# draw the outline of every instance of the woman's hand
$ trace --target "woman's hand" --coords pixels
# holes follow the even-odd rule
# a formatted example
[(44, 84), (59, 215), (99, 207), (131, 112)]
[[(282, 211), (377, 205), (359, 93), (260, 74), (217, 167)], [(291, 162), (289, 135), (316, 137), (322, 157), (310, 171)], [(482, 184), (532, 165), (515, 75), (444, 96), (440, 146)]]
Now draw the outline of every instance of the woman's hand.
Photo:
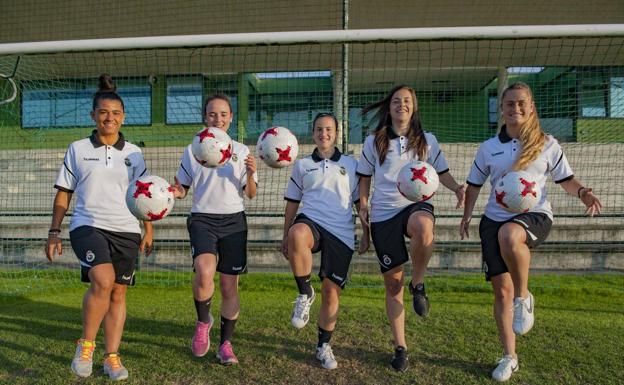
[(46, 242), (45, 251), (47, 259), (52, 262), (55, 257), (55, 253), (58, 253), (59, 256), (62, 255), (62, 244), (61, 239), (58, 232), (48, 232), (48, 238)]
[(465, 239), (469, 239), (469, 228), (470, 222), (472, 218), (471, 217), (467, 217), (463, 216), (461, 221), (460, 223), (459, 230), (461, 239), (463, 240), (465, 235)]
[(185, 197), (187, 193), (186, 189), (180, 184), (178, 179), (176, 178), (178, 177), (174, 177), (175, 183), (175, 184), (171, 186), (173, 192), (174, 198), (179, 199), (181, 199)]
[(370, 229), (370, 223), (368, 205), (362, 204), (360, 201), (360, 206), (358, 211), (358, 215), (362, 225), (364, 227), (368, 230)]
[(579, 196), (581, 200), (585, 205), (587, 209), (586, 208), (585, 214), (592, 216), (600, 214), (602, 205), (598, 198), (594, 195), (591, 188), (582, 188), (579, 192)]
[(140, 252), (145, 252), (145, 255), (148, 256), (152, 253), (153, 249), (153, 231), (150, 226), (144, 226), (145, 228), (145, 233), (141, 241), (140, 246), (139, 248)]
[(464, 206), (465, 198), (465, 186), (462, 184), (457, 187), (454, 191), (457, 201), (456, 209), (462, 208)]
[(289, 235), (285, 234), (282, 240), (281, 247), (281, 251), (286, 260), (289, 260), (288, 253), (288, 236)]

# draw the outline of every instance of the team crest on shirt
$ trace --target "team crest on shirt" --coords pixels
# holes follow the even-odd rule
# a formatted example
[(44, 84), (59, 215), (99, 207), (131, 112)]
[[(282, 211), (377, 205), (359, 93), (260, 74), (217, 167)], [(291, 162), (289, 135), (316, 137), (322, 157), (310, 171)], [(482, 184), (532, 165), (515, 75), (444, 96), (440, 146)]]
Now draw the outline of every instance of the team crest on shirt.
[(129, 158), (126, 157), (124, 160), (125, 164), (127, 167), (131, 167), (132, 165), (132, 163)]
[(91, 251), (93, 250), (88, 250), (86, 253), (85, 258), (87, 262), (92, 262), (95, 258), (95, 254)]
[(238, 155), (235, 153), (233, 153), (231, 157), (231, 159), (235, 162), (239, 161), (238, 160)]
[(383, 264), (387, 266), (391, 264), (392, 263), (392, 259), (386, 254), (382, 257), (383, 263)]
[(342, 175), (346, 175), (347, 172), (345, 167), (343, 166), (341, 166), (340, 169), (340, 174)]

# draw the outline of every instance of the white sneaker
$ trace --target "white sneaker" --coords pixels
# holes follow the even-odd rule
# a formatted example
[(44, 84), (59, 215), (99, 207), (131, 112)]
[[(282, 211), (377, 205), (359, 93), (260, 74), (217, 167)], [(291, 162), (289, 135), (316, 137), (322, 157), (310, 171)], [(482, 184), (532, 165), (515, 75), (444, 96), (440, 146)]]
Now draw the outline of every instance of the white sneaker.
[(315, 295), (314, 290), (310, 298), (305, 294), (299, 294), (295, 301), (295, 305), (293, 309), (291, 323), (295, 328), (300, 329), (304, 327), (308, 323), (309, 319), (309, 314), (311, 306), (315, 299)]
[(316, 358), (320, 361), (323, 368), (328, 369), (336, 369), (338, 365), (333, 353), (331, 347), (328, 343), (323, 343), (321, 347), (316, 347)]
[(510, 379), (512, 373), (516, 372), (519, 368), (518, 360), (509, 355), (506, 355), (498, 361), (497, 367), (493, 370), (492, 375), (492, 379), (502, 382)]
[(534, 322), (534, 298), (530, 292), (527, 298), (518, 297), (514, 298), (513, 321), (513, 330), (516, 335), (523, 335), (530, 331), (533, 326)]

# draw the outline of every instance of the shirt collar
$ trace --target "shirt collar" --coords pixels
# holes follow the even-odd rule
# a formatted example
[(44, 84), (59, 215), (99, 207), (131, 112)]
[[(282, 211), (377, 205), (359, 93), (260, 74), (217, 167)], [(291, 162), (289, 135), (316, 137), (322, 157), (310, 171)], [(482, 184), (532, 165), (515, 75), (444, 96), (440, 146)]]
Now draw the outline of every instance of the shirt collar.
[[(337, 162), (340, 158), (341, 156), (341, 152), (335, 146), (335, 150), (333, 154), (330, 158), (333, 162)], [(319, 162), (323, 160), (318, 154), (318, 149), (314, 149), (314, 150), (311, 156), (314, 162)]]
[[(89, 139), (94, 147), (94, 148), (98, 148), (104, 145), (104, 144), (100, 142), (97, 136), (97, 130), (93, 130), (91, 135)], [(113, 146), (116, 149), (120, 151), (123, 150), (125, 143), (125, 139), (122, 133), (120, 131), (119, 133), (119, 137), (117, 141)]]
[(400, 137), (396, 134), (392, 127), (387, 127), (388, 135), (389, 139), (392, 140)]
[(501, 143), (507, 143), (513, 139), (507, 134), (506, 129), (506, 125), (503, 125), (500, 130), (498, 137)]

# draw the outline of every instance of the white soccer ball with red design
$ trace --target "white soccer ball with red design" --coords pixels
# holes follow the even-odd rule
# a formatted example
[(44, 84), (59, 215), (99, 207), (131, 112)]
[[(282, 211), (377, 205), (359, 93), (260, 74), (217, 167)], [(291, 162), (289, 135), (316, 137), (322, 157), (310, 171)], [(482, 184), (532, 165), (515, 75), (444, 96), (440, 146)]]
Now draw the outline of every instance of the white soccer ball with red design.
[(193, 139), (191, 146), (191, 150), (194, 157), (202, 166), (211, 168), (220, 167), (226, 164), (232, 156), (232, 141), (228, 134), (224, 131), (215, 127), (207, 127), (198, 132)]
[(292, 165), (296, 160), (298, 152), (298, 143), (296, 138), (286, 127), (271, 127), (263, 132), (258, 139), (256, 149), (257, 154), (269, 167), (276, 168), (282, 168)]
[(436, 170), (428, 163), (421, 161), (413, 161), (403, 166), (398, 173), (397, 182), (397, 189), (407, 199), (414, 202), (421, 202), (429, 200), (436, 192), (439, 186), (439, 179)]
[(521, 213), (528, 212), (539, 203), (541, 196), (541, 190), (535, 177), (525, 171), (513, 171), (506, 174), (499, 180), (494, 188), (495, 199), (497, 204), (506, 210), (513, 213)]
[(160, 220), (167, 216), (173, 208), (175, 199), (174, 200), (173, 188), (166, 180), (160, 177), (151, 175), (141, 177), (133, 183), (129, 185), (126, 195), (126, 204), (132, 214), (140, 220), (145, 221), (155, 221)]

